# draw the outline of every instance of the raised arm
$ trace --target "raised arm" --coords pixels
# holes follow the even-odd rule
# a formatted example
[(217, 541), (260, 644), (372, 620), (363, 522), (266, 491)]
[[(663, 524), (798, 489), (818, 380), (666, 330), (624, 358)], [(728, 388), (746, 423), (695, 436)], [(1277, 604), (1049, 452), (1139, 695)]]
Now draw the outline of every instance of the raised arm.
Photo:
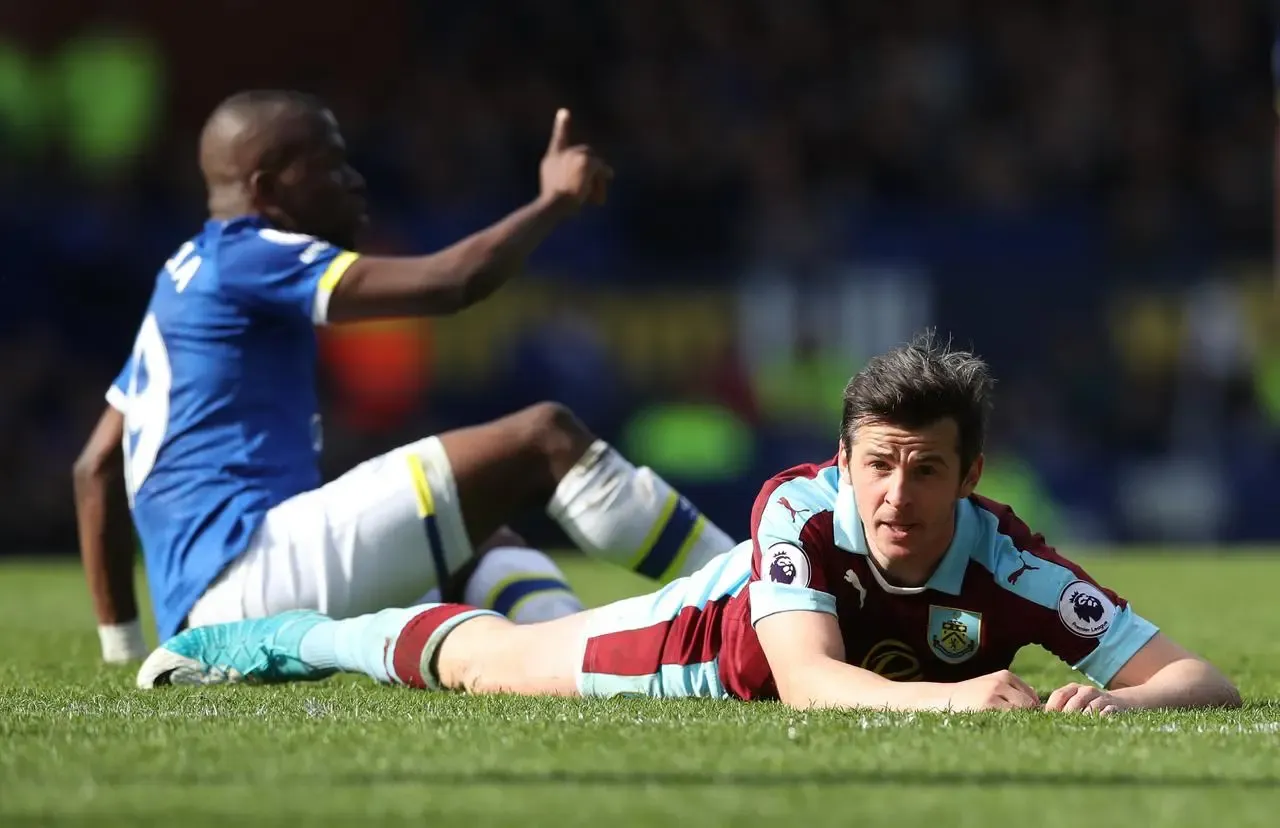
[(587, 201), (602, 205), (612, 171), (585, 146), (569, 144), (569, 112), (561, 108), (557, 114), (550, 141), (540, 169), (541, 190), (538, 198), (496, 223), (435, 254), (413, 257), (362, 256), (353, 261), (334, 287), (328, 304), (328, 322), (339, 322), (385, 317), (451, 315), (489, 296), (523, 269), (526, 259), (552, 230)]
[(73, 467), (73, 479), (80, 551), (87, 581), (97, 619), (104, 661), (116, 663), (144, 657), (146, 652), (141, 634), (133, 578), (134, 550), (132, 528), (123, 477), (123, 413), (108, 405)]

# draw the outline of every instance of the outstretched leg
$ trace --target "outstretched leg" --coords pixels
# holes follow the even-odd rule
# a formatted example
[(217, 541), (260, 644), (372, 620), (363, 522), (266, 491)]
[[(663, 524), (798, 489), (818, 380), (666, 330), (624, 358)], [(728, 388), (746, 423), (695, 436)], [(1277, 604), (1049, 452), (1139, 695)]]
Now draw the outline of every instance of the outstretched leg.
[(364, 674), (378, 681), (420, 688), (534, 695), (697, 697), (723, 698), (728, 695), (720, 676), (717, 654), (725, 601), (745, 587), (751, 570), (751, 544), (747, 541), (688, 578), (678, 580), (656, 591), (541, 623), (517, 625), (496, 612), (454, 603), (434, 603), (335, 620), (315, 612), (292, 612), (273, 617), (188, 629), (163, 644), (144, 664), (138, 675), (138, 686), (314, 680), (342, 671)]
[(339, 672), (364, 674), (377, 681), (426, 689), (457, 689), (476, 693), (505, 692), (529, 695), (576, 695), (589, 613), (582, 612), (539, 624), (517, 625), (495, 612), (456, 604), (433, 604), (388, 610), (338, 621), (312, 611), (296, 611), (266, 618), (193, 628), (179, 634), (152, 653), (138, 672), (137, 683), (143, 690), (166, 685), (197, 685), (246, 682), (265, 683), (319, 680)]

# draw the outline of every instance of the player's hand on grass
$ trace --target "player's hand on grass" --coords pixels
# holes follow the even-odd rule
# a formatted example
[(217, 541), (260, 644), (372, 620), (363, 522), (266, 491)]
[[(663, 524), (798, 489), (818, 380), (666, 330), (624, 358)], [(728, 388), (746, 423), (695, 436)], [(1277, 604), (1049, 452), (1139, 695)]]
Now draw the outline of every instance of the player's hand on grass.
[(1022, 679), (1007, 669), (957, 683), (951, 689), (948, 706), (952, 711), (963, 711), (1030, 709), (1040, 707), (1040, 700), (1034, 689)]
[(1045, 704), (1045, 710), (1055, 712), (1081, 712), (1089, 714), (1112, 715), (1126, 709), (1128, 705), (1121, 699), (1092, 685), (1072, 683), (1054, 691)]
[(613, 177), (613, 170), (592, 152), (590, 146), (570, 144), (570, 112), (566, 109), (559, 109), (556, 116), (548, 148), (540, 167), (541, 194), (543, 198), (564, 202), (575, 209), (588, 202), (599, 205), (605, 203), (608, 183)]

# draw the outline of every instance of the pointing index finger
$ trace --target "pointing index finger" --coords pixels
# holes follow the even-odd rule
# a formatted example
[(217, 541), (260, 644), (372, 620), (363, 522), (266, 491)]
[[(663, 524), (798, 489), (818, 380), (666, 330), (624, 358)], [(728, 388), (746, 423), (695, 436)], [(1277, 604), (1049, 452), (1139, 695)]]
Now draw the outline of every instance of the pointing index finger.
[(548, 151), (552, 153), (562, 152), (568, 148), (569, 144), (568, 138), (570, 118), (569, 110), (565, 108), (559, 108), (556, 114), (551, 135)]

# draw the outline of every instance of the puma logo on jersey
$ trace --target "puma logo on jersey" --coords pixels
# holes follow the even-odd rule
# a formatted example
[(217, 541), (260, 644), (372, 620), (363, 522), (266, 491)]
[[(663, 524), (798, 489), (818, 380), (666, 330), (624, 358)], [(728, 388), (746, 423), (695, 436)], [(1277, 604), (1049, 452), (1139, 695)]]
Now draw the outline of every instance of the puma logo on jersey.
[(794, 507), (789, 503), (788, 499), (784, 496), (779, 498), (777, 502), (790, 513), (793, 523), (804, 513), (810, 513), (811, 510), (802, 508), (798, 509)]
[(864, 606), (867, 593), (865, 587), (861, 584), (860, 580), (854, 570), (850, 569), (845, 572), (844, 580), (851, 585), (852, 585), (859, 595), (859, 609)]
[(1037, 570), (1041, 567), (1029, 565), (1024, 559), (1019, 559), (1023, 561), (1021, 566), (1007, 577), (1007, 582), (1011, 585), (1015, 585), (1018, 579), (1028, 570)]

